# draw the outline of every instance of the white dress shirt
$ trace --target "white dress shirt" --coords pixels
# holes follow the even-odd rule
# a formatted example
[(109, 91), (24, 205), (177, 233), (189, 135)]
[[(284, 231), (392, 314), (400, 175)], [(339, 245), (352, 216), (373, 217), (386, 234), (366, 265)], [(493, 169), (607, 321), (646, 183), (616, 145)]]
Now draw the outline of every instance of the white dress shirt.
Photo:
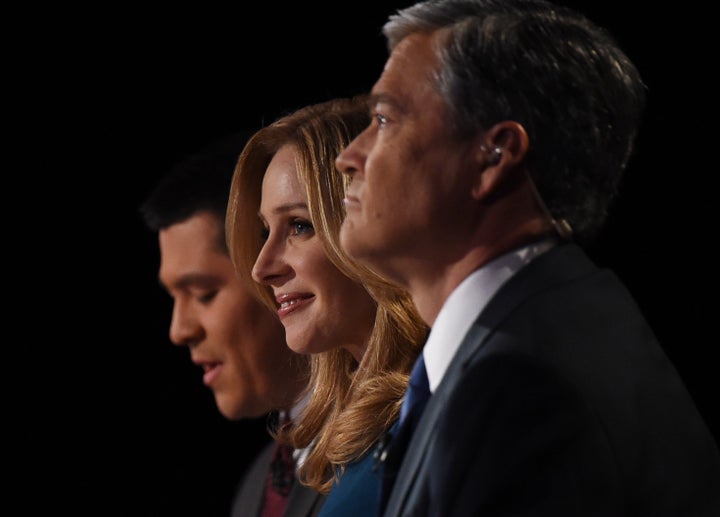
[(499, 288), (532, 260), (555, 245), (554, 239), (547, 239), (512, 251), (498, 257), (472, 273), (455, 288), (443, 305), (433, 325), (422, 353), (423, 353), (431, 392), (435, 391), (470, 327)]
[[(308, 392), (291, 408), (289, 415), (291, 420), (295, 420), (297, 417), (306, 406), (310, 397), (310, 392)], [(295, 449), (293, 452), (293, 457), (296, 463), (296, 471), (298, 471), (300, 467), (304, 462), (308, 455), (313, 444), (312, 442), (308, 447), (300, 449)]]

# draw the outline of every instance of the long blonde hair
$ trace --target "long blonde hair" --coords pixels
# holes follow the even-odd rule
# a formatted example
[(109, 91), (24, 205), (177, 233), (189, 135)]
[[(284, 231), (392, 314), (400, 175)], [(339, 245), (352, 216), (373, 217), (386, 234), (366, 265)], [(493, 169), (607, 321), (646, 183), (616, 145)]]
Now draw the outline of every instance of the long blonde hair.
[(268, 306), (275, 310), (277, 305), (269, 288), (254, 282), (251, 277), (252, 268), (263, 244), (263, 226), (258, 216), (263, 178), (269, 162), (280, 147), (289, 143), (295, 146), (299, 181), (305, 186), (311, 221), (329, 259), (345, 275), (363, 285), (377, 305), (376, 320), (360, 365), (346, 349), (338, 347), (312, 356), (307, 405), (292, 426), (277, 430), (277, 437), (299, 448), (311, 447), (299, 473), (301, 482), (323, 493), (330, 491), (335, 476), (341, 475), (346, 464), (366, 454), (397, 418), (412, 364), (419, 353), (427, 333), (427, 328), (418, 315), (408, 294), (376, 273), (354, 261), (340, 248), (339, 235), (344, 213), (343, 201), (347, 179), (335, 167), (336, 156), (371, 122), (365, 96), (359, 97), (335, 99), (301, 108), (258, 131), (248, 142), (239, 158), (232, 182), (226, 222), (226, 231), (230, 255), (240, 276)]

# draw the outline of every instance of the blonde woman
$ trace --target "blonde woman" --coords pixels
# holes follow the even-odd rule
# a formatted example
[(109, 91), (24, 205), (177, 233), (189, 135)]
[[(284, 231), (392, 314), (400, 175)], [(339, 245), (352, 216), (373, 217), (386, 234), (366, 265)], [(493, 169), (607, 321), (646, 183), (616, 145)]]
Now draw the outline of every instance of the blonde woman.
[(369, 124), (369, 111), (364, 97), (349, 99), (337, 99), (298, 109), (257, 132), (249, 141), (239, 158), (233, 179), (226, 222), (230, 253), (240, 277), (253, 284), (257, 294), (277, 312), (286, 332), (286, 342), (293, 351), (311, 355), (311, 375), (306, 406), (294, 423), (278, 430), (279, 437), (307, 453), (299, 467), (299, 480), (322, 493), (329, 493), (320, 515), (364, 516), (377, 514), (381, 481), (373, 453), (397, 419), (411, 367), (428, 333), (407, 294), (380, 276), (354, 262), (340, 248), (339, 235), (344, 213), (345, 179), (335, 167), (335, 159), (345, 146)]

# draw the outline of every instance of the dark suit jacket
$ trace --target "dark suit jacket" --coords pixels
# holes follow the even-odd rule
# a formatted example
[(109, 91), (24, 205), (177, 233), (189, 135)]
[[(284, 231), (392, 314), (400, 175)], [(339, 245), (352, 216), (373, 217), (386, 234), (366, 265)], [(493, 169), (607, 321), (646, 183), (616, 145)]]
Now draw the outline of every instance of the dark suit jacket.
[[(444, 378), (429, 401), (403, 460), (384, 516), (610, 516), (720, 516), (720, 454), (716, 443), (674, 367), (669, 361), (627, 290), (612, 272), (596, 268), (578, 246), (567, 243), (537, 258), (504, 285), (470, 328)], [(397, 461), (390, 446), (387, 461)]]
[[(259, 454), (244, 476), (238, 487), (232, 504), (231, 517), (259, 517), (261, 513), (265, 481), (270, 468), (270, 464), (274, 445), (272, 440)], [(296, 481), (291, 489), (284, 517), (316, 517), (324, 501), (324, 496)]]

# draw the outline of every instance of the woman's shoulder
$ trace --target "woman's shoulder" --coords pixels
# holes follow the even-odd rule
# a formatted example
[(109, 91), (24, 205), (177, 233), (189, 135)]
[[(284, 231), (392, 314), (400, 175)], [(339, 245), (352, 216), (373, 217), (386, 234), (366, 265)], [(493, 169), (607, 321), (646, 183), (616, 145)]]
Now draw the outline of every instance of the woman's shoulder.
[(341, 478), (333, 486), (318, 517), (363, 517), (377, 514), (379, 502), (381, 482), (381, 473), (376, 458), (376, 447), (373, 447), (361, 457), (347, 465)]

